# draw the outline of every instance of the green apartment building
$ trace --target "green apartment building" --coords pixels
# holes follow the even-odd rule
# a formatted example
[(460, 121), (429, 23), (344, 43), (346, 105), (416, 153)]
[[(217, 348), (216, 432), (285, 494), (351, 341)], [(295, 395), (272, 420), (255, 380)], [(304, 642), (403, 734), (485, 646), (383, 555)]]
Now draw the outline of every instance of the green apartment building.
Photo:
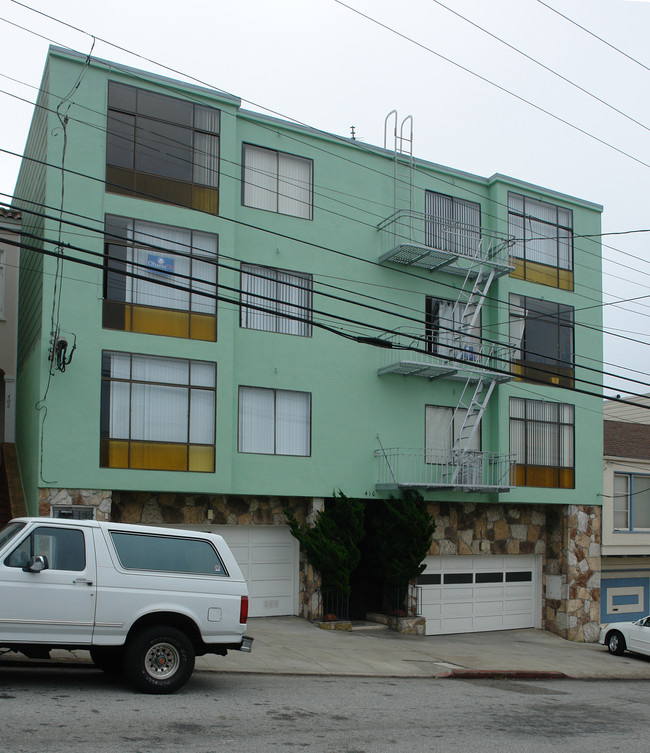
[(412, 155), (412, 122), (391, 114), (386, 120), (387, 146), (379, 148), (245, 110), (230, 95), (51, 48), (14, 198), (23, 215), (19, 308), (16, 447), (29, 512), (215, 529), (227, 539), (250, 583), (252, 615), (317, 614), (319, 581), (286, 525), (284, 508), (309, 521), (336, 489), (367, 503), (411, 487), (423, 493), (438, 524), (424, 572), (414, 587), (424, 632), (430, 634), (538, 626), (576, 640), (595, 640), (599, 618), (600, 518), (602, 483), (602, 403), (600, 394), (601, 326), (600, 206), (501, 175), (483, 178), (418, 159)]

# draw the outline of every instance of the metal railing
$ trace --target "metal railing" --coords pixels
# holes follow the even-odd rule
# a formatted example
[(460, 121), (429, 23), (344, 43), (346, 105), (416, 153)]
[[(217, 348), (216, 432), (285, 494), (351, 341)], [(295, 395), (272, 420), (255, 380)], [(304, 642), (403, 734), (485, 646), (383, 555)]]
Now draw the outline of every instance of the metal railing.
[(421, 615), (422, 587), (410, 585), (406, 587), (396, 587), (383, 589), (382, 598), (382, 604), (381, 613), (395, 617), (412, 617)]
[(348, 620), (350, 615), (350, 599), (349, 594), (345, 594), (337, 590), (321, 590), (318, 591), (318, 604), (316, 617), (321, 621), (329, 621)]
[(427, 489), (442, 488), (481, 492), (508, 491), (515, 486), (515, 454), (472, 450), (460, 450), (448, 452), (439, 452), (422, 448), (387, 448), (374, 451), (379, 463), (379, 479), (376, 489), (422, 488)]
[[(390, 348), (381, 348), (380, 353), (380, 371), (390, 371), (392, 366), (402, 361), (406, 361), (424, 366), (438, 366), (465, 372), (469, 370), (502, 372), (510, 370), (512, 360), (516, 351), (510, 344), (489, 343), (465, 334), (448, 334), (448, 342), (433, 342), (429, 333), (425, 329), (418, 330), (406, 328), (399, 328), (382, 338), (394, 346)], [(432, 352), (421, 352), (428, 349)]]
[[(470, 224), (411, 210), (400, 210), (378, 224), (378, 228), (382, 234), (382, 256), (400, 247), (412, 246), (455, 256), (469, 260), (475, 263), (490, 263), (497, 266), (510, 267), (509, 256), (509, 248), (514, 244), (514, 237), (506, 234), (480, 228)], [(409, 262), (404, 259), (404, 263), (413, 263), (417, 266), (427, 266), (424, 262), (420, 264), (416, 261)]]

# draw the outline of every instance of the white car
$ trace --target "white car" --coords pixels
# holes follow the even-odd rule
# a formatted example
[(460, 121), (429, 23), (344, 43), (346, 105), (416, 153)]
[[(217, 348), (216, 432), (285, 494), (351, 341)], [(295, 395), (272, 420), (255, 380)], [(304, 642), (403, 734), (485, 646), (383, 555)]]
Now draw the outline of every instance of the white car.
[(650, 656), (650, 615), (632, 622), (622, 622), (605, 624), (601, 626), (599, 643), (607, 646), (611, 654), (622, 655), (626, 650)]

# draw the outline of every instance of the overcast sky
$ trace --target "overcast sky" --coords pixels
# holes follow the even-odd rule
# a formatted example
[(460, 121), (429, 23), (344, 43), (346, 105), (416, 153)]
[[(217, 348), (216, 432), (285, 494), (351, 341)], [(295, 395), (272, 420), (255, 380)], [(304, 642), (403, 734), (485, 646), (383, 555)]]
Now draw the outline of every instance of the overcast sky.
[[(650, 3), (639, 0), (544, 0), (547, 4), (627, 54), (627, 58), (535, 0), (345, 0), (346, 4), (399, 32), (402, 37), (332, 0), (185, 0), (181, 3), (160, 0), (114, 0), (104, 3), (75, 0), (25, 0), (29, 6), (99, 37), (92, 55), (167, 75), (173, 75), (142, 58), (151, 59), (239, 96), (249, 109), (267, 108), (288, 118), (348, 137), (352, 125), (359, 140), (382, 145), (385, 115), (392, 109), (414, 118), (414, 152), (418, 157), (487, 177), (498, 172), (604, 205), (603, 232), (612, 233), (650, 228), (648, 201), (650, 181)], [(650, 265), (647, 261), (650, 232), (604, 236), (605, 304), (605, 342), (605, 371), (631, 376), (646, 384), (633, 384), (608, 375), (604, 381), (620, 392), (650, 392), (649, 324), (650, 304)], [(50, 41), (88, 54), (92, 39), (10, 0), (0, 0), (0, 112), (0, 147), (21, 154), (34, 107), (19, 98), (34, 101)], [(603, 100), (608, 107), (542, 68), (447, 10), (443, 4)], [(13, 193), (20, 159), (0, 153), (0, 193)], [(597, 141), (456, 66), (462, 66), (607, 143)], [(636, 303), (615, 303), (642, 295), (648, 297)], [(106, 43), (137, 53), (141, 59)]]

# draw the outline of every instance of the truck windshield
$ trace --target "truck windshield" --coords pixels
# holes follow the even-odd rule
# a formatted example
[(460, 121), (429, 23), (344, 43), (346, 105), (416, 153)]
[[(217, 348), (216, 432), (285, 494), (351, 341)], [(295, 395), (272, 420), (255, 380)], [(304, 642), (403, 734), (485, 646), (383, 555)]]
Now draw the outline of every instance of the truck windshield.
[(17, 534), (21, 530), (27, 525), (23, 522), (9, 522), (0, 532), (0, 549)]

